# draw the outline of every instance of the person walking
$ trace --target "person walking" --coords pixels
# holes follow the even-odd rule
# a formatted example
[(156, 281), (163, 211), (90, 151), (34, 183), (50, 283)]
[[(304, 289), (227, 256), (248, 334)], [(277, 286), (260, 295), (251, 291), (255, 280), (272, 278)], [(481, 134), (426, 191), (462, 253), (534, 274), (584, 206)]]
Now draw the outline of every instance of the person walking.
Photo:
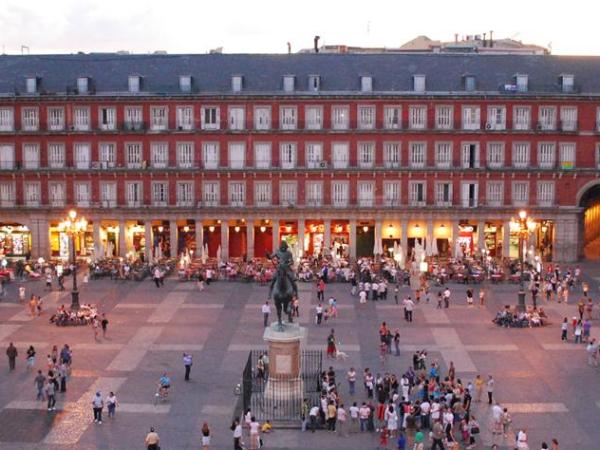
[(330, 400), (327, 407), (327, 427), (328, 431), (335, 432), (336, 432), (337, 410), (333, 401), (331, 400)]
[(98, 341), (100, 324), (97, 318), (94, 318), (92, 321), (92, 328), (94, 333), (94, 337), (95, 341)]
[(316, 308), (316, 323), (317, 325), (321, 325), (323, 316), (323, 308), (321, 303), (319, 303)]
[(495, 381), (492, 376), (493, 375), (489, 375), (486, 383), (486, 387), (488, 398), (488, 404), (492, 406), (493, 401), (493, 397)]
[(185, 370), (185, 378), (184, 376), (185, 381), (189, 381), (190, 379), (190, 373), (193, 361), (192, 359), (192, 355), (191, 354), (183, 353), (183, 362)]
[(158, 450), (160, 449), (159, 444), (160, 440), (159, 436), (155, 431), (154, 427), (151, 427), (149, 432), (146, 436), (144, 441), (147, 448), (147, 450)]
[(413, 317), (413, 312), (415, 305), (413, 301), (410, 296), (408, 298), (404, 300), (404, 304), (406, 313), (406, 320), (410, 323), (412, 323)]
[(201, 430), (202, 434), (202, 450), (209, 450), (210, 444), (210, 430), (208, 425), (207, 422), (204, 422)]
[(250, 450), (258, 450), (260, 447), (260, 423), (252, 415), (250, 425)]
[(35, 364), (35, 355), (36, 353), (34, 348), (32, 345), (28, 348), (26, 358), (27, 365), (26, 363), (27, 370), (28, 372), (32, 370)]
[(154, 281), (157, 288), (159, 288), (161, 285), (161, 272), (159, 267), (157, 265), (154, 269), (153, 274), (153, 281)]
[(335, 359), (337, 355), (337, 352), (335, 340), (334, 329), (331, 329), (331, 331), (327, 339), (327, 347), (326, 351), (327, 357)]
[(94, 417), (94, 422), (99, 423), (97, 424), (102, 424), (102, 411), (104, 403), (100, 391), (98, 391), (95, 395), (92, 400), (93, 411)]
[(447, 286), (446, 288), (443, 292), (443, 294), (444, 308), (448, 309), (450, 304), (450, 300), (451, 294), (450, 290)]
[(565, 342), (569, 341), (568, 340), (568, 319), (569, 318), (565, 317), (561, 325), (561, 340)]
[(354, 396), (355, 392), (356, 376), (356, 372), (354, 368), (355, 367), (350, 367), (349, 371), (347, 373), (347, 378), (349, 390), (349, 394), (350, 396)]
[(16, 357), (17, 359), (18, 353), (17, 349), (11, 341), (8, 347), (7, 346), (6, 354), (8, 358), (9, 362), (9, 371), (14, 371), (15, 369)]
[(348, 434), (346, 425), (347, 415), (346, 411), (342, 402), (337, 409), (337, 430), (339, 434), (340, 437), (346, 437)]
[(321, 277), (317, 283), (317, 300), (321, 302), (324, 302), (324, 297), (325, 283), (323, 279)]
[(55, 411), (56, 409), (55, 405), (56, 403), (55, 394), (56, 390), (55, 385), (53, 382), (48, 382), (45, 388), (47, 400), (47, 407), (48, 411)]
[(235, 419), (232, 424), (230, 428), (233, 433), (233, 436), (234, 450), (243, 450), (242, 441), (243, 432), (242, 427), (239, 420)]
[(34, 384), (37, 390), (36, 400), (45, 400), (44, 388), (46, 383), (46, 377), (43, 375), (41, 370), (38, 370), (37, 376), (36, 376), (34, 380)]
[(105, 313), (102, 314), (101, 326), (103, 337), (104, 338), (106, 338), (107, 327), (109, 322), (107, 318)]
[(310, 408), (309, 405), (308, 398), (304, 398), (301, 407), (301, 421), (302, 419), (301, 430), (302, 432), (306, 432), (309, 418), (309, 412)]
[(58, 376), (58, 377), (60, 381), (60, 392), (62, 393), (66, 392), (67, 388), (67, 368), (66, 364), (61, 362), (62, 363), (59, 363), (57, 368)]
[(115, 394), (111, 391), (106, 399), (106, 403), (107, 407), (108, 415), (109, 418), (115, 418), (115, 414), (116, 408), (118, 405), (118, 401)]
[(478, 374), (475, 379), (474, 382), (475, 392), (475, 396), (476, 402), (481, 402), (481, 399), (483, 390), (483, 386), (484, 382), (480, 375)]
[(20, 286), (19, 289), (19, 301), (21, 302), (25, 302), (26, 290), (24, 286)]
[(263, 321), (263, 326), (266, 328), (268, 325), (268, 319), (271, 312), (271, 308), (268, 301), (267, 300), (263, 306), (262, 305)]

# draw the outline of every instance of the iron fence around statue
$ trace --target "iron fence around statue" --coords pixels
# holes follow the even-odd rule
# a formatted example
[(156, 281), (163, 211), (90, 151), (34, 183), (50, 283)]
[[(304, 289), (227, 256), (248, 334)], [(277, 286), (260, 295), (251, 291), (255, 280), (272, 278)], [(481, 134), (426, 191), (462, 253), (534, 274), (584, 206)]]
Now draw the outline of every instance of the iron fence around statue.
[(241, 395), (244, 412), (250, 409), (253, 416), (260, 422), (268, 420), (273, 423), (277, 423), (279, 427), (286, 426), (300, 426), (301, 420), (301, 410), (303, 399), (307, 398), (311, 406), (319, 403), (321, 388), (322, 358), (322, 351), (316, 350), (301, 350), (300, 375), (290, 385), (294, 388), (290, 390), (289, 378), (281, 379), (270, 379), (268, 363), (259, 365), (259, 358), (263, 355), (267, 355), (267, 350), (252, 350), (249, 354), (242, 376)]

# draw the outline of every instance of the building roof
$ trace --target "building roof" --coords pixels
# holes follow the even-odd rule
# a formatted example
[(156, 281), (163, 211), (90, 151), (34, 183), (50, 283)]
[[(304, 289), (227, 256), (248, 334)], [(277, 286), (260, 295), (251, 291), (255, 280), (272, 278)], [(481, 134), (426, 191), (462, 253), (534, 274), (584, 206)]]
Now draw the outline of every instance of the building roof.
[[(502, 94), (507, 91), (512, 94), (516, 74), (527, 74), (529, 82), (528, 92), (522, 95), (541, 94), (561, 94), (560, 75), (574, 74), (575, 94), (600, 94), (600, 57), (586, 56), (442, 54), (186, 54), (176, 55), (154, 54), (143, 55), (121, 54), (75, 54), (71, 55), (0, 55), (0, 95), (26, 95), (26, 77), (39, 77), (39, 93), (44, 94), (57, 94), (74, 93), (78, 77), (90, 77), (94, 94), (128, 94), (128, 77), (135, 74), (142, 77), (141, 94), (180, 95), (179, 76), (192, 75), (194, 94), (231, 94), (231, 75), (243, 75), (243, 94), (319, 95), (308, 91), (308, 75), (320, 75), (320, 94), (351, 94), (360, 93), (360, 76), (372, 76), (372, 91), (383, 94), (411, 93), (413, 75), (426, 75), (426, 93), (464, 93), (464, 75), (473, 75), (476, 80), (476, 91)], [(295, 75), (295, 93), (283, 92), (283, 75)]]

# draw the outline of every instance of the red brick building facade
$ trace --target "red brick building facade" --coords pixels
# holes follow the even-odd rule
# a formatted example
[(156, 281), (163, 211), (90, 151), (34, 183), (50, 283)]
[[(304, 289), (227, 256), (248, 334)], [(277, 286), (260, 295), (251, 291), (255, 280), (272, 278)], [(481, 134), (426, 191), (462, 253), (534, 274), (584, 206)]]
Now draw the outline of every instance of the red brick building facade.
[(220, 249), (223, 258), (261, 256), (283, 237), (299, 251), (313, 253), (336, 244), (352, 257), (384, 252), (401, 242), (405, 250), (420, 242), (433, 241), (439, 254), (485, 251), (496, 257), (518, 257), (517, 211), (526, 209), (531, 220), (528, 249), (546, 260), (573, 261), (582, 256), (584, 245), (599, 237), (598, 208), (600, 121), (600, 83), (594, 79), (600, 59), (536, 56), (424, 55), (161, 55), (139, 56), (97, 55), (0, 57), (0, 243), (5, 256), (67, 256), (66, 239), (55, 226), (74, 207), (89, 220), (89, 231), (76, 243), (79, 254), (172, 254), (207, 246), (212, 257)]

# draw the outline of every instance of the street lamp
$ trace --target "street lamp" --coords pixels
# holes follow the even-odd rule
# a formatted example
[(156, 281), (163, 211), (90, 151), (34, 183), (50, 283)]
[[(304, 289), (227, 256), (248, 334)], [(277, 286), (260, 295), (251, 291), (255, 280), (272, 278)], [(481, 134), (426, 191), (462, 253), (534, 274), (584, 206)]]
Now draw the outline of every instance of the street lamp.
[(75, 238), (86, 231), (87, 227), (87, 220), (82, 217), (77, 219), (77, 213), (74, 209), (68, 212), (68, 218), (62, 222), (59, 223), (58, 227), (59, 231), (67, 234), (71, 241), (71, 254), (73, 273), (72, 299), (71, 308), (73, 310), (78, 310), (80, 306), (79, 303), (79, 293), (77, 285), (77, 267), (75, 253)]
[(520, 273), (520, 288), (518, 294), (518, 309), (521, 311), (525, 311), (524, 271), (524, 260), (526, 251), (525, 247), (530, 233), (535, 228), (535, 224), (532, 220), (528, 218), (527, 211), (521, 209), (518, 214), (518, 221), (519, 251)]

